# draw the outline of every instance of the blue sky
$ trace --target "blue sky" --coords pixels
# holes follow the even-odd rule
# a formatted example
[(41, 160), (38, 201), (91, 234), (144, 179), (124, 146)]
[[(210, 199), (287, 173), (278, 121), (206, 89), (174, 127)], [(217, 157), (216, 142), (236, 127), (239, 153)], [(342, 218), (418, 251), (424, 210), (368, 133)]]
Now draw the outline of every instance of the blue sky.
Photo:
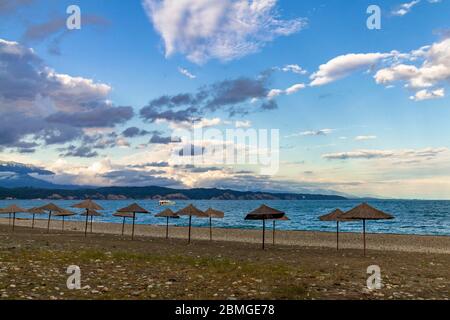
[[(306, 192), (334, 191), (352, 195), (412, 198), (448, 199), (450, 195), (449, 91), (450, 69), (450, 5), (447, 0), (393, 1), (182, 0), (106, 1), (67, 1), (24, 0), (4, 2), (0, 7), (0, 67), (0, 110), (2, 114), (4, 139), (0, 139), (1, 159), (36, 164), (55, 172), (52, 182), (101, 185), (160, 185), (184, 187), (228, 187), (232, 188)], [(223, 130), (236, 127), (280, 130), (280, 170), (270, 176), (262, 174), (256, 165), (201, 166), (203, 170), (171, 164), (170, 151), (182, 144), (167, 143), (174, 129), (187, 126), (180, 116), (190, 112), (200, 126)], [(200, 92), (207, 94), (206, 100), (194, 104), (156, 107), (154, 101), (163, 96), (194, 95)], [(66, 7), (77, 4), (81, 9), (82, 29), (69, 31), (65, 28)], [(376, 3), (381, 9), (381, 30), (368, 30), (366, 7)], [(240, 79), (246, 79), (245, 87), (236, 87), (240, 98), (238, 102), (228, 102), (237, 93), (224, 90)], [(227, 102), (212, 110), (207, 100), (221, 95)], [(140, 133), (130, 137), (122, 133), (130, 127), (141, 129)], [(24, 124), (23, 128), (12, 128), (10, 119), (18, 119)], [(22, 81), (13, 81), (21, 71)], [(261, 107), (271, 102), (270, 111)], [(24, 72), (18, 65), (30, 66)], [(176, 112), (170, 120), (167, 111)], [(36, 81), (37, 74), (46, 79)], [(141, 111), (148, 105), (146, 116)]]

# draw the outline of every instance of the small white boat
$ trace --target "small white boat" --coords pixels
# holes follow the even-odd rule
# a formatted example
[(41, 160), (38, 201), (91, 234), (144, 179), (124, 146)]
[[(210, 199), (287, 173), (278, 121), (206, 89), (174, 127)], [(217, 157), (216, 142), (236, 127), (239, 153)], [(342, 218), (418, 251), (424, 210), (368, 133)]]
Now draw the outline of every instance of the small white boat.
[(173, 201), (167, 200), (160, 200), (159, 203), (160, 206), (169, 206), (177, 204)]

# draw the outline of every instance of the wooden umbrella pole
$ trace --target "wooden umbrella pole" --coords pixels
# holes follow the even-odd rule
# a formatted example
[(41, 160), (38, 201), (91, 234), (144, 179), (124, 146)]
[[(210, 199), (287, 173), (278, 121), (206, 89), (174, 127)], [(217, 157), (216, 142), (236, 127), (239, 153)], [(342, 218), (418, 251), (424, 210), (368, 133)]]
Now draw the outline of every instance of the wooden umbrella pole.
[(275, 245), (275, 227), (276, 223), (274, 219), (273, 224), (273, 245)]
[(167, 221), (166, 219), (166, 239), (168, 239), (168, 233), (169, 229), (168, 231), (169, 227), (169, 217), (166, 217)]
[(50, 229), (50, 224), (51, 216), (52, 212), (50, 211), (49, 210), (48, 220), (47, 233), (49, 233)]
[(189, 219), (189, 226), (188, 239), (188, 243), (192, 242), (191, 241), (191, 227), (192, 217), (190, 214)]
[(125, 221), (125, 217), (123, 217), (122, 232), (122, 237), (124, 234)]
[(363, 233), (364, 249), (364, 256), (366, 256), (366, 222), (364, 218), (363, 221)]
[(92, 235), (93, 231), (93, 216), (91, 216), (90, 221), (91, 219), (90, 226), (90, 232)]
[(34, 229), (35, 219), (35, 214), (33, 214), (32, 223), (32, 229)]
[(86, 209), (86, 213), (85, 228), (85, 237), (87, 237), (88, 223), (89, 216), (88, 211), (89, 213), (88, 209)]
[(11, 226), (11, 213), (9, 213), (9, 219), (8, 217), (9, 226)]
[(263, 251), (265, 248), (265, 219), (263, 219), (263, 231), (262, 246)]
[(134, 240), (134, 236), (135, 224), (135, 212), (133, 212), (133, 218), (132, 233), (132, 240)]
[(65, 218), (63, 215), (62, 220), (62, 231), (64, 231)]
[(210, 234), (210, 241), (212, 241), (212, 217), (210, 217), (209, 220)]
[(339, 221), (337, 221), (337, 234), (336, 232), (337, 236), (337, 250), (339, 250)]
[(16, 213), (14, 211), (13, 216), (13, 224), (12, 229), (14, 232), (15, 226), (15, 217)]

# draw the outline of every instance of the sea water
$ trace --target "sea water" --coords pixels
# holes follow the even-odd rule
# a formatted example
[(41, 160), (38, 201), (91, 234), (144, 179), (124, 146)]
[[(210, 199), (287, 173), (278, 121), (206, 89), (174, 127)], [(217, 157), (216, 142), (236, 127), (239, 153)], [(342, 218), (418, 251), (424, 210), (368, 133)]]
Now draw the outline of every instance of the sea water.
[[(116, 201), (97, 201), (104, 209), (102, 217), (95, 217), (95, 221), (104, 222), (121, 223), (123, 219), (113, 217), (113, 213), (118, 209), (135, 202), (148, 210), (152, 214), (137, 214), (136, 224), (165, 224), (165, 219), (157, 218), (153, 215), (169, 207), (175, 211), (192, 203), (200, 209), (205, 210), (211, 207), (225, 212), (225, 219), (213, 219), (213, 226), (224, 228), (246, 228), (250, 229), (261, 228), (261, 221), (244, 221), (245, 215), (258, 207), (263, 203), (285, 212), (291, 221), (278, 221), (277, 229), (285, 230), (335, 231), (336, 225), (332, 222), (320, 222), (319, 216), (326, 214), (337, 208), (346, 211), (361, 203), (361, 200), (340, 200), (336, 201), (324, 200), (276, 201), (176, 201), (175, 205), (161, 208), (158, 201), (148, 200), (120, 200)], [(450, 201), (391, 200), (373, 200), (368, 203), (383, 211), (395, 216), (395, 220), (377, 221), (371, 221), (367, 223), (367, 231), (374, 233), (408, 234), (427, 235), (450, 235)], [(44, 205), (50, 201), (38, 200), (0, 200), (0, 207), (5, 207), (13, 203), (25, 208), (29, 208)], [(361, 232), (361, 222), (346, 222), (339, 225), (343, 232)], [(59, 206), (80, 213), (83, 209), (72, 209), (70, 206), (81, 201), (62, 201), (51, 201)], [(201, 227), (209, 226), (209, 219), (193, 218), (193, 225)], [(183, 217), (179, 219), (170, 221), (172, 225), (187, 226), (188, 218)], [(65, 219), (85, 221), (82, 216), (77, 215)], [(17, 214), (17, 218), (28, 218), (32, 215), (24, 214)], [(54, 217), (55, 220), (60, 218)]]

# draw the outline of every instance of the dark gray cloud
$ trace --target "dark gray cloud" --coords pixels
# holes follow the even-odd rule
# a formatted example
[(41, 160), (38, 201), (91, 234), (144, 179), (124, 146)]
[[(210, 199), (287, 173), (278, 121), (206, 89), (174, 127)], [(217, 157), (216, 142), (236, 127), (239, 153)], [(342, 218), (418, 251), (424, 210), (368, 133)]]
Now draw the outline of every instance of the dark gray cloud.
[(140, 169), (149, 167), (153, 167), (166, 168), (170, 166), (168, 162), (163, 161), (161, 162), (153, 162), (141, 164), (135, 165), (130, 166), (133, 168), (135, 168)]
[(181, 156), (196, 156), (204, 154), (204, 153), (206, 149), (205, 147), (192, 145), (188, 145), (178, 151), (178, 155)]
[(0, 15), (10, 14), (14, 12), (23, 6), (30, 5), (35, 1), (33, 0), (1, 0), (0, 3)]
[(265, 101), (265, 102), (261, 104), (260, 108), (262, 111), (266, 111), (278, 109), (278, 104), (273, 100), (268, 100), (270, 101)]
[(58, 74), (46, 66), (40, 58), (31, 50), (17, 43), (0, 39), (0, 146), (10, 148), (18, 148), (25, 152), (31, 152), (33, 148), (22, 147), (21, 143), (25, 137), (31, 138), (38, 142), (42, 141), (46, 144), (63, 144), (76, 140), (80, 140), (84, 136), (83, 128), (100, 127), (111, 127), (125, 122), (133, 117), (134, 113), (131, 107), (118, 107), (105, 103), (110, 90), (108, 86), (88, 79), (71, 77), (67, 75)]
[(114, 127), (115, 125), (124, 123), (129, 120), (135, 115), (132, 107), (119, 106), (115, 107), (106, 106), (82, 112), (69, 113), (63, 112), (56, 113), (46, 118), (47, 121), (52, 123), (69, 124), (75, 127), (87, 128), (98, 127)]
[(162, 136), (158, 134), (154, 134), (151, 138), (149, 142), (151, 144), (167, 144), (176, 143), (180, 143), (181, 141), (179, 138), (175, 137), (166, 136)]
[(35, 153), (36, 151), (36, 149), (34, 148), (18, 148), (17, 151), (18, 152), (22, 154), (28, 154)]
[(164, 120), (174, 122), (189, 122), (194, 121), (200, 119), (198, 109), (193, 107), (190, 107), (186, 109), (177, 111), (171, 110), (160, 111), (155, 109), (156, 108), (149, 106), (145, 106), (140, 112), (141, 117), (147, 121), (152, 122), (159, 120)]
[[(54, 17), (42, 23), (33, 24), (28, 26), (24, 34), (24, 39), (34, 41), (41, 41), (53, 36), (58, 33), (67, 32), (66, 22), (67, 20), (67, 16), (61, 16), (59, 17)], [(82, 26), (90, 26), (94, 25), (99, 26), (106, 26), (110, 24), (110, 21), (100, 16), (93, 15), (87, 14), (83, 14), (81, 18)]]
[[(141, 109), (140, 116), (145, 120), (151, 122), (158, 120), (165, 120), (173, 122), (195, 122), (200, 120), (208, 112), (213, 112), (219, 110), (227, 112), (232, 116), (246, 114), (250, 111), (248, 107), (244, 108), (243, 104), (250, 102), (253, 99), (260, 99), (265, 100), (269, 91), (269, 82), (270, 72), (257, 78), (240, 77), (236, 79), (221, 81), (205, 87), (200, 88), (196, 94), (184, 93), (171, 96), (167, 95), (162, 96), (150, 101), (148, 105)], [(278, 107), (275, 101), (271, 100), (264, 103), (259, 110), (272, 110)]]
[(111, 185), (120, 186), (152, 186), (179, 187), (185, 187), (182, 183), (174, 179), (159, 176), (157, 176), (166, 172), (159, 170), (141, 171), (124, 169), (122, 170), (112, 171), (102, 175), (102, 177), (111, 180)]
[(94, 151), (89, 147), (85, 146), (81, 146), (77, 147), (77, 146), (72, 145), (66, 148), (67, 152), (63, 154), (61, 154), (61, 156), (66, 157), (71, 157), (88, 158), (92, 158), (98, 156), (98, 152)]
[(263, 77), (256, 79), (242, 77), (234, 80), (226, 80), (212, 85), (210, 89), (210, 94), (211, 100), (207, 103), (206, 108), (214, 111), (225, 106), (234, 106), (255, 98), (265, 98), (270, 90), (266, 87), (267, 83), (267, 78)]
[(188, 171), (192, 173), (202, 173), (214, 171), (221, 171), (222, 169), (223, 168), (215, 167), (195, 167), (188, 170)]
[[(67, 29), (66, 24), (67, 16), (60, 16), (58, 17), (53, 17), (44, 22), (28, 25), (23, 36), (23, 41), (27, 43), (30, 42), (38, 42), (50, 40), (48, 50), (51, 54), (60, 55), (61, 53), (60, 45), (65, 38), (71, 34), (71, 31)], [(82, 27), (92, 26), (103, 27), (110, 25), (110, 21), (103, 17), (95, 15), (83, 14), (81, 18)]]
[(130, 127), (128, 128), (122, 132), (122, 135), (127, 138), (131, 138), (135, 137), (148, 135), (151, 134), (161, 134), (161, 132), (156, 130), (152, 131), (148, 131), (134, 127)]

